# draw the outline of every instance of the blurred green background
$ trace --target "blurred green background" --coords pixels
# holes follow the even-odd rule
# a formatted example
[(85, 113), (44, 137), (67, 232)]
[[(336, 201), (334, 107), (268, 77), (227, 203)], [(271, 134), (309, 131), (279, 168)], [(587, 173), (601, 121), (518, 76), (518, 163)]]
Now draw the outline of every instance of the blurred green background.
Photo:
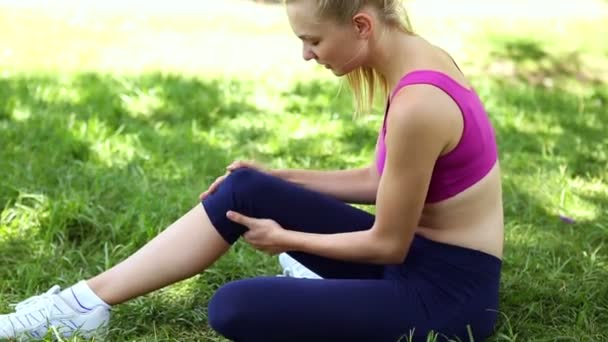
[[(271, 166), (328, 169), (357, 167), (370, 163), (383, 108), (355, 120), (349, 88), (324, 69), (302, 60), (300, 43), (291, 32), (282, 6), (242, 0), (104, 1), (0, 1), (0, 312), (9, 311), (9, 305), (56, 284), (66, 285), (95, 274), (125, 258), (196, 203), (198, 194), (235, 158), (257, 159)], [(405, 2), (416, 31), (454, 56), (484, 101), (497, 131), (503, 174), (506, 234), (500, 322), (493, 341), (608, 341), (608, 251), (608, 134), (608, 6), (605, 0), (551, 1), (414, 0)], [(222, 341), (206, 324), (206, 303), (217, 288), (229, 280), (278, 272), (277, 262), (239, 242), (221, 261), (201, 275), (115, 308), (112, 329), (112, 341)]]

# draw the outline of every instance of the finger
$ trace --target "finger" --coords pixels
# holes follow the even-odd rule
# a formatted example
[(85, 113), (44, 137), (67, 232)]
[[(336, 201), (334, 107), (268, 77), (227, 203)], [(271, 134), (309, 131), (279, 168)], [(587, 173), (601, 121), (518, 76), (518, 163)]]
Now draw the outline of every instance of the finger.
[(232, 168), (234, 167), (240, 163), (240, 160), (236, 160), (234, 161), (230, 164), (227, 166), (227, 170), (228, 168)]
[(207, 197), (213, 192), (210, 186), (208, 189), (208, 190), (205, 191), (199, 195), (199, 199), (202, 200), (203, 200)]
[(242, 236), (243, 239), (248, 243), (253, 245), (252, 242), (252, 232), (251, 230), (247, 230)]
[(219, 184), (223, 182), (223, 181), (226, 177), (226, 175), (224, 175), (219, 177), (210, 185), (208, 192), (214, 192), (215, 190), (219, 185)]
[(227, 173), (224, 175), (219, 177), (211, 184), (206, 192), (209, 193), (213, 193), (222, 182), (227, 177), (228, 173)]
[(257, 236), (259, 232), (254, 229), (250, 229), (243, 233), (242, 238), (248, 243), (254, 245), (254, 242), (258, 240), (260, 238)]
[(232, 171), (233, 171), (236, 169), (246, 167), (248, 166), (248, 163), (244, 161), (239, 160), (234, 162), (227, 167), (227, 170)]
[(202, 200), (212, 193), (214, 193), (217, 188), (229, 174), (229, 172), (227, 172), (222, 176), (218, 177), (208, 188), (207, 190), (199, 195), (199, 198)]
[(250, 245), (255, 249), (268, 254), (273, 255), (270, 248), (257, 244), (255, 239), (253, 238), (252, 237), (251, 231), (248, 231), (242, 236), (246, 242)]
[(227, 218), (234, 222), (241, 224), (250, 228), (251, 228), (257, 219), (249, 217), (239, 213), (232, 211), (228, 211), (226, 214)]

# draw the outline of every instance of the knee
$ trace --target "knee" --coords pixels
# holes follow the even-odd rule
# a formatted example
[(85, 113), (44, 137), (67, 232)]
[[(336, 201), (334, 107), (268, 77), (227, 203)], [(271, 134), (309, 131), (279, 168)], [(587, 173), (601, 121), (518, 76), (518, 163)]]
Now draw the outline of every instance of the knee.
[(244, 295), (244, 291), (242, 281), (235, 281), (227, 284), (219, 288), (210, 300), (208, 307), (208, 322), (212, 329), (227, 338), (235, 340), (246, 328), (244, 325), (249, 321), (246, 310), (248, 303)]
[(247, 168), (240, 168), (230, 173), (230, 175), (226, 178), (224, 182), (228, 184), (233, 191), (239, 193), (249, 193), (254, 192), (261, 188), (269, 176), (259, 171), (253, 169)]

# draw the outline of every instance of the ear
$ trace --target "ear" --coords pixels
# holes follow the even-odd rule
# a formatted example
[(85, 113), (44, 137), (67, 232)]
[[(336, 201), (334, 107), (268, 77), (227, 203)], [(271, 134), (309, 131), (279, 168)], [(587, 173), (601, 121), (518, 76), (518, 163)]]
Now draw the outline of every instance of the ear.
[(373, 21), (372, 17), (369, 13), (363, 12), (358, 12), (352, 19), (357, 36), (362, 39), (370, 39), (373, 29)]

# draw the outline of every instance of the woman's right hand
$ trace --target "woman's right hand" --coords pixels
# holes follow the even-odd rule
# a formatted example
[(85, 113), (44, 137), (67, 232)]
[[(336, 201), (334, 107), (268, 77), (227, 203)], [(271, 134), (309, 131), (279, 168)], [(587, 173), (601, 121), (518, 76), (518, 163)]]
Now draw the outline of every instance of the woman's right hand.
[(226, 167), (226, 173), (219, 177), (211, 184), (207, 190), (199, 195), (199, 199), (202, 201), (203, 200), (216, 191), (218, 187), (230, 173), (240, 168), (248, 168), (256, 170), (264, 173), (268, 173), (268, 169), (255, 161), (236, 160)]

